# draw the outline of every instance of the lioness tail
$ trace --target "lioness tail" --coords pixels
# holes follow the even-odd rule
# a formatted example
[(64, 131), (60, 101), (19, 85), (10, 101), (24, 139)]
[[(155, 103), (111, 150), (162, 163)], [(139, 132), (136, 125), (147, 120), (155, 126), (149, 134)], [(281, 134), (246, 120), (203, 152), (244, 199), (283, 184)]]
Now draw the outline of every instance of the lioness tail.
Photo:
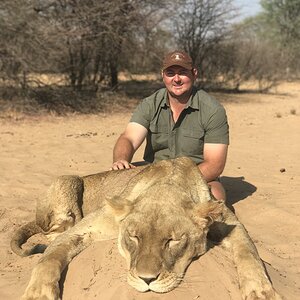
[(37, 225), (35, 221), (33, 221), (26, 224), (19, 228), (13, 236), (10, 243), (11, 248), (13, 252), (20, 256), (28, 256), (32, 254), (33, 254), (33, 249), (25, 250), (20, 247), (32, 236), (38, 233), (39, 233), (43, 232), (42, 228)]

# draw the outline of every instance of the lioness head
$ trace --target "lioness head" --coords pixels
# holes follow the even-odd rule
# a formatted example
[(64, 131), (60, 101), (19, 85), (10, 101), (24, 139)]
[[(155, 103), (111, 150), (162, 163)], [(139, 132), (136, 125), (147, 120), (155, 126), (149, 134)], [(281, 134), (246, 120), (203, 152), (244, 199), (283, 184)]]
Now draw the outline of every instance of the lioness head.
[(128, 209), (125, 217), (120, 221), (119, 242), (119, 250), (122, 256), (124, 256), (127, 262), (129, 271), (128, 276), (128, 283), (140, 292), (144, 292), (150, 290), (160, 293), (168, 292), (177, 287), (183, 278), (185, 271), (192, 259), (203, 254), (206, 250), (206, 239), (208, 227), (221, 212), (222, 203), (212, 201), (197, 204), (192, 202), (187, 195), (174, 193), (170, 196), (171, 190), (168, 193), (167, 197), (174, 197), (174, 201), (164, 201), (164, 198), (158, 197), (161, 189), (149, 189), (147, 195), (141, 195), (143, 201), (138, 201)]

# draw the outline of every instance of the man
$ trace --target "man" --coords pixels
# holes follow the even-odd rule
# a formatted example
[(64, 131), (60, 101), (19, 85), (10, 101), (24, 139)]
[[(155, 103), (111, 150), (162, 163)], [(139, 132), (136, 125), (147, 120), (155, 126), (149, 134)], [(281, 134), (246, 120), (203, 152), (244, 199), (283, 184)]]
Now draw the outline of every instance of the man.
[(197, 90), (193, 85), (197, 76), (197, 70), (194, 66), (192, 60), (188, 54), (182, 51), (173, 51), (165, 56), (161, 72), (165, 88), (159, 90), (141, 102), (134, 112), (131, 119), (124, 132), (118, 139), (113, 151), (113, 164), (111, 170), (126, 169), (134, 167), (131, 161), (135, 152), (146, 138), (146, 146), (144, 156), (145, 161), (151, 163), (155, 161), (183, 156), (188, 156), (196, 162), (204, 177), (211, 187), (212, 194), (218, 199), (226, 199), (225, 191), (218, 179), (225, 166), (229, 141), (229, 133), (226, 113), (223, 107), (219, 102), (202, 90)]

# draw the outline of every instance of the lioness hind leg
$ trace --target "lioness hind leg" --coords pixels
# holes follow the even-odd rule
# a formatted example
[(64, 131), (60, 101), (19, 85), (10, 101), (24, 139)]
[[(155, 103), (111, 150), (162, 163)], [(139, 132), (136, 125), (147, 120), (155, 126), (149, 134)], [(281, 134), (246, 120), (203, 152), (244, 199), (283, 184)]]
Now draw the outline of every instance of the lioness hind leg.
[[(22, 249), (22, 245), (32, 236), (38, 233), (42, 233), (48, 238), (49, 242), (53, 241), (60, 233), (72, 227), (83, 218), (81, 209), (82, 205), (83, 185), (83, 180), (77, 176), (61, 176), (56, 179), (50, 187), (45, 198), (38, 201), (36, 211), (36, 220), (28, 223), (18, 229), (13, 236), (11, 240), (11, 248), (17, 255), (26, 256), (36, 253), (38, 253), (36, 247), (32, 249)], [(46, 245), (41, 245), (41, 250)]]
[(42, 228), (44, 233), (49, 236), (50, 239), (57, 235), (56, 233), (60, 233), (72, 227), (83, 218), (81, 207), (82, 207), (83, 187), (83, 180), (78, 176), (59, 176), (52, 184), (48, 190), (46, 197), (37, 203), (36, 220), (37, 225)]

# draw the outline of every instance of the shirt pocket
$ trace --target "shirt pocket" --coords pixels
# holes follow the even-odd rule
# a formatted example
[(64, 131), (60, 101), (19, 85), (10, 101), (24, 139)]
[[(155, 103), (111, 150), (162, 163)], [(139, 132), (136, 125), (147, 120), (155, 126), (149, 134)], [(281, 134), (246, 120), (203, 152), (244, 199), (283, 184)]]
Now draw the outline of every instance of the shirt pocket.
[(150, 124), (149, 130), (150, 132), (150, 141), (152, 148), (154, 152), (164, 149), (167, 149), (168, 147), (168, 141), (169, 133), (168, 126), (159, 126), (156, 124)]
[(181, 133), (181, 138), (179, 138), (178, 142), (181, 154), (188, 155), (186, 156), (195, 155), (202, 155), (203, 153), (204, 141), (204, 134), (205, 134), (203, 129), (198, 127), (190, 127), (192, 128), (182, 129)]

